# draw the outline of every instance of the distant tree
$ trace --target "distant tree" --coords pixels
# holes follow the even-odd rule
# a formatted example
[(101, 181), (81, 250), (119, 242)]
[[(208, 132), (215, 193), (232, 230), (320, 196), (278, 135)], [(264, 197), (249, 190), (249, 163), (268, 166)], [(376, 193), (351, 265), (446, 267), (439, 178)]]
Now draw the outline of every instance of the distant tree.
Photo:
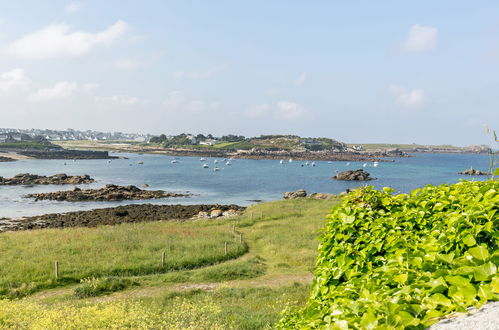
[(222, 141), (231, 142), (235, 142), (244, 141), (246, 138), (244, 136), (240, 136), (229, 134), (230, 135), (222, 136), (221, 139)]
[(166, 135), (164, 134), (162, 134), (158, 136), (154, 136), (150, 139), (150, 143), (164, 143), (167, 139)]

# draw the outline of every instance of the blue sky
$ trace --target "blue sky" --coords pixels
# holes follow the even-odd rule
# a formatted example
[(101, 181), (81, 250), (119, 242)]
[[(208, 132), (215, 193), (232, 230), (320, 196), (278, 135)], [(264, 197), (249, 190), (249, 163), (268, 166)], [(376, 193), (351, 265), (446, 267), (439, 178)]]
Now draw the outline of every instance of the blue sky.
[(377, 142), (469, 145), (490, 142), (483, 129), (484, 123), (499, 131), (499, 2), (495, 1), (256, 1), (46, 1), (12, 1), (0, 3), (0, 127), (74, 129), (176, 134), (181, 132), (254, 135), (279, 133), (329, 137), (348, 142)]

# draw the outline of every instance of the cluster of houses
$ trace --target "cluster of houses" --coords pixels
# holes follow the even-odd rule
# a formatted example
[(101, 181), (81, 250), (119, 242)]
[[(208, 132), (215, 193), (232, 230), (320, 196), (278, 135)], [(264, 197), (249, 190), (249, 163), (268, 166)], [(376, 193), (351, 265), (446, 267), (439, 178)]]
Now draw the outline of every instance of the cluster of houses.
[(151, 137), (153, 135), (147, 134), (128, 133), (116, 132), (101, 132), (88, 130), (86, 131), (81, 131), (70, 129), (61, 131), (59, 130), (37, 129), (20, 129), (0, 128), (0, 142), (28, 140), (37, 137), (42, 137), (48, 140), (54, 141), (73, 140), (92, 140), (96, 141), (103, 140), (114, 140), (143, 142), (147, 142)]

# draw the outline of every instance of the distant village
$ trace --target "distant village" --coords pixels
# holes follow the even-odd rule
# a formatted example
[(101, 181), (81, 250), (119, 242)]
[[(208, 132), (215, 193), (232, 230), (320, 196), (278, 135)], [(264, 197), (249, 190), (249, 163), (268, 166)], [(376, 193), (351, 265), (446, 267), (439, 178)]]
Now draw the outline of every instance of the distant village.
[(117, 132), (101, 132), (89, 130), (83, 131), (74, 130), (69, 128), (62, 131), (58, 130), (40, 129), (22, 129), (0, 128), (0, 142), (17, 141), (31, 140), (35, 138), (41, 138), (52, 141), (79, 140), (85, 140), (104, 141), (108, 140), (115, 141), (125, 141), (148, 142), (153, 135), (147, 134), (127, 133)]

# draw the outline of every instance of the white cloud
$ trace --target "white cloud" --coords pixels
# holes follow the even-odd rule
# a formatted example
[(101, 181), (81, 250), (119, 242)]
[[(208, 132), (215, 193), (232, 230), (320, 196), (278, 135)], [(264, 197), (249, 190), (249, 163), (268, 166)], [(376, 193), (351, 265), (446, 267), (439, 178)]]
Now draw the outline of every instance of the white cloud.
[(126, 32), (127, 25), (124, 21), (118, 21), (103, 31), (94, 33), (79, 31), (73, 31), (70, 26), (63, 24), (53, 24), (27, 35), (23, 36), (17, 40), (8, 45), (6, 50), (8, 54), (18, 57), (30, 59), (44, 59), (62, 57), (73, 57), (80, 56), (89, 52), (97, 47), (110, 45)]
[(22, 89), (26, 87), (30, 84), (30, 80), (27, 76), (25, 70), (21, 68), (16, 68), (6, 72), (0, 73), (0, 92), (9, 92), (13, 90)]
[(106, 97), (97, 98), (96, 101), (102, 103), (106, 103), (116, 105), (127, 106), (140, 104), (145, 102), (140, 99), (137, 97), (120, 94), (121, 95), (114, 95)]
[(406, 39), (402, 46), (403, 50), (410, 52), (423, 52), (431, 50), (436, 48), (438, 39), (438, 29), (434, 27), (420, 25), (416, 24), (411, 27), (409, 31)]
[(393, 85), (389, 87), (390, 92), (394, 94), (396, 98), (396, 103), (405, 107), (419, 107), (423, 105), (427, 102), (427, 97), (425, 94), (424, 90), (418, 88), (408, 89), (402, 86), (398, 85)]
[(299, 86), (304, 84), (304, 83), (306, 79), (307, 75), (304, 71), (303, 73), (301, 73), (295, 81), (295, 84)]
[(293, 102), (287, 101), (281, 101), (273, 105), (266, 104), (266, 103), (257, 105), (245, 110), (242, 113), (245, 117), (253, 119), (260, 118), (271, 117), (276, 120), (283, 121), (291, 121), (296, 120), (302, 118), (306, 113), (306, 111), (302, 105)]
[(144, 66), (146, 63), (143, 61), (138, 60), (130, 58), (120, 58), (122, 59), (118, 59), (113, 62), (114, 67), (121, 70), (133, 70)]
[(264, 116), (268, 114), (271, 109), (270, 105), (268, 104), (260, 104), (255, 106), (254, 106), (244, 111), (244, 115), (249, 118), (259, 118)]
[(180, 69), (174, 72), (173, 76), (177, 79), (187, 78), (194, 79), (206, 79), (225, 69), (226, 65), (219, 65), (221, 66), (216, 66), (208, 68), (207, 70), (201, 71), (197, 71), (187, 72), (185, 71)]
[(163, 105), (170, 111), (184, 111), (197, 114), (208, 111), (217, 109), (221, 105), (217, 102), (209, 102), (202, 100), (193, 100), (189, 98), (180, 91), (172, 91), (167, 94), (167, 96), (163, 102)]
[(78, 90), (78, 84), (75, 82), (63, 81), (57, 83), (52, 87), (44, 88), (40, 89), (34, 93), (29, 96), (29, 100), (35, 102), (44, 102), (70, 99)]
[(81, 3), (77, 2), (72, 2), (65, 6), (65, 12), (70, 14), (74, 13), (79, 12), (82, 6)]
[(300, 105), (296, 103), (288, 101), (281, 101), (277, 103), (277, 108), (275, 112), (274, 113), (274, 118), (278, 120), (295, 120), (301, 118), (305, 113), (305, 109)]

